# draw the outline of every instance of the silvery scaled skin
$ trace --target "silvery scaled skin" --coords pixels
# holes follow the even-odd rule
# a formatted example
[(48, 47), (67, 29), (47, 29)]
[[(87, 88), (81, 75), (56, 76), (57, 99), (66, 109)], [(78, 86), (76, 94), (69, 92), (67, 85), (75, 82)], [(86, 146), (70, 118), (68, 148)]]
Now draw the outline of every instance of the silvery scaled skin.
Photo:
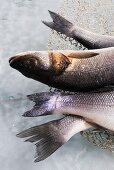
[(114, 36), (105, 35), (101, 35), (85, 30), (70, 22), (61, 16), (51, 11), (49, 11), (49, 13), (51, 17), (53, 20), (54, 21), (50, 22), (43, 21), (44, 24), (50, 28), (65, 35), (74, 39), (80, 43), (85, 47), (89, 49), (98, 49), (110, 47), (114, 47)]
[(14, 68), (19, 71), (25, 76), (36, 80), (46, 84), (50, 86), (64, 90), (73, 91), (88, 91), (99, 88), (104, 86), (113, 85), (114, 85), (114, 74), (113, 76), (114, 70), (114, 47), (110, 47), (110, 48), (99, 49), (95, 50), (79, 51), (68, 50), (50, 51), (35, 51), (25, 52), (18, 54), (10, 59), (9, 62), (11, 67)]
[(71, 115), (75, 115), (83, 117), (85, 121), (92, 123), (92, 124), (96, 124), (110, 130), (114, 131), (114, 88), (112, 87), (108, 87), (103, 89), (91, 92), (87, 92), (83, 93), (84, 92), (79, 92), (72, 94), (57, 93), (53, 92), (48, 92), (38, 93), (33, 95), (29, 95), (28, 98), (34, 102), (35, 102), (35, 105), (32, 110), (29, 111), (24, 114), (25, 117), (29, 116), (32, 117), (37, 116), (58, 114)]

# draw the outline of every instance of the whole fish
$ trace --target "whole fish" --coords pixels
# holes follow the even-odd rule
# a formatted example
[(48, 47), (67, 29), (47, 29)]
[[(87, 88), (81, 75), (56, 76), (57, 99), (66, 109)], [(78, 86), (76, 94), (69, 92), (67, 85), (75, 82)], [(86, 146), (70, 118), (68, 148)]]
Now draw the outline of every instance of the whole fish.
[(53, 22), (50, 22), (42, 21), (44, 24), (52, 29), (56, 30), (56, 31), (66, 35), (66, 36), (70, 37), (74, 39), (86, 47), (86, 48), (91, 49), (97, 49), (110, 47), (114, 47), (114, 36), (105, 35), (101, 35), (94, 33), (91, 32), (81, 28), (70, 22), (61, 16), (51, 11), (49, 11), (50, 15), (53, 20)]
[(61, 114), (66, 115), (75, 115), (83, 117), (84, 120), (93, 124), (96, 124), (109, 130), (114, 131), (114, 87), (105, 87), (105, 88), (94, 91), (88, 92), (77, 92), (73, 94), (66, 93), (50, 92), (44, 92), (31, 95), (27, 97), (34, 102), (35, 102), (35, 106), (31, 110), (26, 112), (24, 115), (26, 117), (31, 117), (47, 115)]
[[(109, 149), (110, 151), (114, 151), (114, 112), (113, 114), (114, 108), (114, 87), (105, 87), (104, 89), (100, 89), (96, 91), (85, 93), (79, 92), (74, 94), (64, 93), (45, 92), (41, 93), (32, 94), (27, 96), (29, 100), (33, 101), (35, 104), (31, 110), (26, 112), (23, 116), (27, 117), (31, 117), (47, 115), (52, 114), (72, 114), (65, 117), (61, 119), (52, 121), (45, 124), (33, 127), (23, 131), (16, 136), (22, 138), (27, 138), (27, 142), (34, 142), (36, 146), (36, 151), (35, 162), (38, 162), (47, 158), (59, 148), (66, 142), (74, 135), (79, 132), (92, 143), (105, 149)], [(84, 133), (83, 131), (88, 129), (93, 127), (93, 130), (88, 131)], [(97, 126), (97, 131), (96, 129)]]
[(87, 129), (91, 127), (91, 125), (89, 124), (80, 117), (76, 116), (67, 116), (61, 119), (52, 121), (45, 124), (33, 127), (26, 130), (18, 134), (17, 133), (17, 137), (23, 138), (27, 137), (29, 138), (25, 141), (32, 142), (34, 142), (36, 146), (36, 149), (35, 162), (38, 162), (43, 160), (50, 156), (53, 153), (65, 143), (74, 135), (79, 132), (83, 130)]
[(113, 85), (114, 83), (114, 47), (110, 47), (110, 48), (82, 51), (65, 50), (53, 51), (33, 51), (25, 52), (18, 54), (10, 59), (9, 62), (11, 67), (14, 68), (19, 71), (25, 76), (36, 80), (46, 84), (50, 86), (64, 90), (73, 91), (88, 91), (99, 88), (104, 86)]

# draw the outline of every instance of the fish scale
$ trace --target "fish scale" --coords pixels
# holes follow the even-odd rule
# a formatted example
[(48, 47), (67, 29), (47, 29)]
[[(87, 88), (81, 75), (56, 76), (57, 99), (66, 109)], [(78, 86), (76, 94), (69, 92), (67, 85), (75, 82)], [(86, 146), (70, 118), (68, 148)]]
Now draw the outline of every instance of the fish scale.
[(109, 92), (99, 93), (93, 93), (90, 92), (86, 93), (76, 93), (73, 95), (67, 95), (69, 96), (65, 95), (67, 96), (62, 95), (59, 97), (58, 98), (56, 101), (56, 104), (58, 101), (58, 103), (62, 101), (63, 105), (66, 104), (64, 105), (71, 104), (69, 105), (84, 104), (82, 105), (86, 104), (91, 105), (95, 106), (94, 105), (110, 106), (112, 105), (113, 107), (114, 103), (114, 92), (111, 92), (107, 93)]

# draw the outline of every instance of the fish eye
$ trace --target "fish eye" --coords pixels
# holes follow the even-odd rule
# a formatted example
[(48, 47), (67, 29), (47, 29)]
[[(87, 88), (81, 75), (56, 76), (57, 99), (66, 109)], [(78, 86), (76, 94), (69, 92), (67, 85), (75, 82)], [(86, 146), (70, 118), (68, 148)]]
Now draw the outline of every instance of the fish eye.
[(38, 62), (36, 58), (31, 58), (27, 59), (26, 63), (30, 65), (37, 65), (37, 61)]

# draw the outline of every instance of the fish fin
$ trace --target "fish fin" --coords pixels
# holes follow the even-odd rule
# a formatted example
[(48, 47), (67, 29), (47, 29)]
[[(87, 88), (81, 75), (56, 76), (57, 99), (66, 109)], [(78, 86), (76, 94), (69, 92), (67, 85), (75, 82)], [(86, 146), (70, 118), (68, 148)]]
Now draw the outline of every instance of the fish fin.
[(68, 57), (63, 54), (59, 52), (54, 51), (50, 51), (49, 54), (50, 59), (51, 71), (55, 77), (56, 74), (56, 76), (62, 74), (68, 66), (70, 63), (71, 65), (71, 62)]
[(47, 106), (43, 105), (40, 107), (35, 107), (34, 105), (34, 108), (30, 110), (25, 112), (22, 116), (25, 117), (33, 117), (42, 116), (46, 116), (52, 114), (50, 112), (46, 111), (46, 107)]
[(53, 29), (54, 27), (54, 23), (52, 22), (43, 21), (41, 22), (50, 28)]
[(95, 52), (89, 51), (84, 51), (80, 52), (76, 51), (78, 52), (73, 52), (68, 55), (69, 58), (84, 59), (89, 58), (99, 55), (100, 54)]
[(61, 119), (57, 120), (55, 120), (44, 124), (42, 125), (36, 126), (28, 129), (18, 134), (17, 133), (17, 137), (23, 138), (27, 137), (31, 137), (26, 140), (28, 142), (35, 142), (36, 148), (35, 162), (38, 162), (43, 160), (50, 156), (52, 154), (66, 142), (66, 140), (61, 132), (62, 131), (57, 128), (57, 124), (58, 126)]
[(39, 93), (28, 95), (27, 98), (35, 103), (35, 104), (31, 110), (27, 111), (22, 115), (25, 117), (30, 117), (43, 116), (48, 115), (53, 113), (50, 112), (52, 112), (54, 108), (55, 110), (55, 106), (56, 100), (60, 93), (59, 92), (55, 93), (57, 92), (52, 93), (54, 92), (41, 92), (43, 93)]
[(44, 24), (52, 29), (56, 30), (57, 32), (61, 32), (61, 33), (66, 35), (70, 37), (73, 37), (73, 31), (74, 25), (63, 17), (56, 13), (51, 11), (49, 11), (49, 13), (51, 17), (53, 20), (53, 22), (50, 22), (42, 21)]
[(101, 147), (99, 148), (110, 150), (108, 151), (114, 152), (114, 132), (111, 131), (107, 129), (100, 127), (96, 129), (91, 129), (80, 132), (82, 136), (88, 140), (88, 141), (96, 146)]
[(83, 130), (87, 129), (91, 127), (91, 125), (86, 122), (82, 117), (78, 116), (66, 116), (60, 119), (56, 120), (54, 120), (49, 122), (38, 126), (32, 127), (28, 129), (21, 132), (22, 133), (17, 134), (17, 137), (24, 138), (28, 138), (24, 141), (26, 142), (30, 142), (35, 143), (36, 147), (35, 163), (43, 160), (50, 156), (52, 154), (65, 143), (74, 135), (79, 132)]

